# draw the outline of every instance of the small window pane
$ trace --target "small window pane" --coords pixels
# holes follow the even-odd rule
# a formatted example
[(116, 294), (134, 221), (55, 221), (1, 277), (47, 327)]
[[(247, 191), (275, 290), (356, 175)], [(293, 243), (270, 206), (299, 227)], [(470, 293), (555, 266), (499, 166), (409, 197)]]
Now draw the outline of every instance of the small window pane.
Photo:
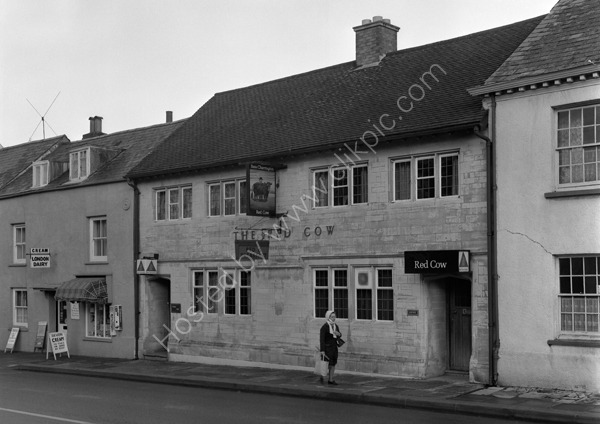
[(407, 200), (411, 198), (410, 186), (411, 182), (410, 175), (411, 165), (410, 161), (404, 161), (402, 162), (396, 162), (394, 165), (394, 179), (395, 187), (394, 200)]
[(565, 111), (558, 113), (558, 128), (560, 129), (569, 127), (569, 112)]
[(329, 194), (329, 171), (319, 171), (314, 173), (313, 198), (317, 200), (315, 200), (315, 207), (321, 207), (328, 206)]
[(364, 166), (353, 168), (353, 204), (368, 203), (368, 168)]
[(588, 107), (583, 109), (583, 125), (593, 125), (596, 123), (594, 122), (595, 108), (593, 107)]
[(220, 216), (220, 185), (216, 184), (209, 186), (209, 212), (210, 216)]
[(570, 111), (570, 126), (571, 128), (575, 127), (579, 127), (582, 126), (582, 109), (574, 109)]
[(183, 195), (183, 218), (191, 218), (192, 216), (192, 189), (190, 188), (184, 188), (182, 189)]
[(158, 191), (156, 194), (156, 220), (165, 220), (166, 218), (166, 192), (164, 191)]

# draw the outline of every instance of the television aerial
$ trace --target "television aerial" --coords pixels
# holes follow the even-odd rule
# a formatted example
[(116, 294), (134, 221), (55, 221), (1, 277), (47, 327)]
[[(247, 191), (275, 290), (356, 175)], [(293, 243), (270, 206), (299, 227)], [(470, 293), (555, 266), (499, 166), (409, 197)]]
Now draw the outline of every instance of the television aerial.
[(27, 101), (40, 117), (41, 118), (29, 139), (30, 142), (41, 123), (42, 126), (43, 132), (43, 138), (45, 141), (46, 137), (46, 133), (45, 128), (47, 124), (49, 128), (50, 128), (55, 135), (57, 135), (56, 133), (45, 118), (49, 111), (60, 94), (60, 92), (58, 92), (54, 99), (43, 115), (39, 113), (39, 112), (28, 99), (26, 99)]

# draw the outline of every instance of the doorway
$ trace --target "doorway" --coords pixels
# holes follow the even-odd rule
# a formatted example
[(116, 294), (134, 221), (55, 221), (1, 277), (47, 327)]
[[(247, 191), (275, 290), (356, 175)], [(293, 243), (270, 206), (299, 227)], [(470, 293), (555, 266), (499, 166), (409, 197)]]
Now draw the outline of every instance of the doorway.
[(170, 305), (170, 280), (163, 278), (149, 278), (146, 282), (146, 300), (145, 307), (146, 311), (145, 316), (146, 323), (145, 334), (143, 345), (143, 355), (148, 358), (156, 357), (161, 358), (167, 358), (168, 354), (168, 340), (171, 326)]
[(469, 371), (469, 365), (471, 354), (471, 337), (472, 333), (471, 320), (471, 281), (457, 278), (448, 278), (447, 285), (448, 289), (449, 337), (449, 369), (456, 371)]

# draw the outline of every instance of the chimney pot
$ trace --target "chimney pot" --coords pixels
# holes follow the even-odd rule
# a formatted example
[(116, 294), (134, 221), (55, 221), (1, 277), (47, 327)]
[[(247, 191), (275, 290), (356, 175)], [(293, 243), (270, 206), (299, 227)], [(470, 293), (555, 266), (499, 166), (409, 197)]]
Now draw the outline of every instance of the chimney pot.
[(365, 25), (371, 23), (371, 20), (369, 19), (363, 19), (362, 21), (362, 25)]
[(166, 111), (166, 122), (169, 123), (173, 122), (173, 112), (171, 111)]
[(84, 139), (104, 135), (106, 134), (102, 132), (102, 122), (103, 118), (99, 116), (89, 117), (90, 125), (90, 132), (87, 134), (85, 134), (81, 137)]
[(374, 16), (373, 18), (373, 22), (375, 22), (383, 20), (383, 17), (381, 16)]

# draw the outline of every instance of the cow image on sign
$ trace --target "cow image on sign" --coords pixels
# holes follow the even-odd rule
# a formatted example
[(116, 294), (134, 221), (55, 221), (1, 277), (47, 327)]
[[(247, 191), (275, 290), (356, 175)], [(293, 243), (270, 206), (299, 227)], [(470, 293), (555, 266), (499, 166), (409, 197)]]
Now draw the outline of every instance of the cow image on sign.
[[(56, 361), (56, 353), (61, 354), (66, 352), (70, 359), (70, 356), (67, 344), (66, 335), (62, 332), (54, 332), (48, 334), (49, 343), (47, 344), (51, 347), (54, 358)], [(48, 359), (48, 349), (46, 355), (46, 359)]]

